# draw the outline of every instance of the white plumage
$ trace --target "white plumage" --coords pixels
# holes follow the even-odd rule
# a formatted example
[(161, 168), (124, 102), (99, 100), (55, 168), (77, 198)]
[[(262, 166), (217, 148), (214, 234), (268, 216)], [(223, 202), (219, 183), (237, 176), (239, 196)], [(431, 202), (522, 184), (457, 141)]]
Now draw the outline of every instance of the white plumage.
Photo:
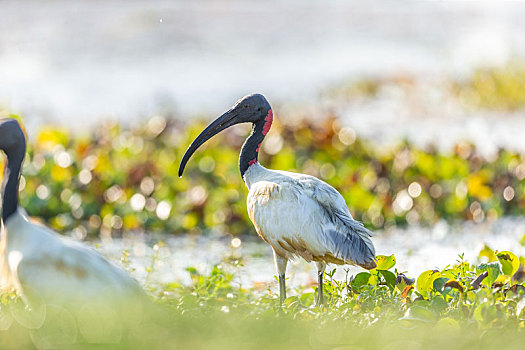
[(273, 111), (265, 97), (259, 94), (252, 94), (241, 99), (229, 110), (224, 113), (204, 129), (191, 144), (182, 159), (179, 169), (180, 177), (190, 157), (201, 145), (218, 133), (227, 128), (240, 123), (252, 122), (252, 131), (243, 145), (239, 159), (239, 170), (249, 190), (248, 199), (248, 210), (250, 218), (260, 236), (272, 246), (279, 278), (281, 304), (286, 297), (285, 273), (288, 260), (299, 256), (310, 262), (316, 262), (318, 273), (318, 303), (323, 304), (323, 273), (327, 263), (346, 264), (354, 264), (369, 269), (376, 268), (374, 245), (370, 239), (371, 233), (360, 223), (353, 219), (342, 196), (331, 186), (313, 176), (265, 169), (258, 162), (258, 152), (273, 122)]
[(78, 307), (84, 304), (102, 302), (110, 304), (117, 300), (123, 301), (132, 298), (144, 299), (145, 294), (136, 281), (130, 277), (121, 269), (107, 260), (92, 248), (80, 243), (60, 236), (43, 226), (29, 221), (20, 207), (15, 213), (10, 216), (4, 224), (2, 235), (3, 263), (3, 278), (5, 282), (17, 287), (30, 304), (54, 304)]
[(249, 215), (259, 235), (271, 245), (276, 255), (287, 260), (299, 256), (309, 262), (314, 261), (323, 263), (354, 264), (369, 268), (375, 267), (375, 250), (370, 239), (371, 233), (359, 223), (353, 220), (342, 196), (330, 185), (312, 176), (282, 171), (268, 170), (257, 163), (248, 168), (244, 176), (249, 192), (247, 200)]

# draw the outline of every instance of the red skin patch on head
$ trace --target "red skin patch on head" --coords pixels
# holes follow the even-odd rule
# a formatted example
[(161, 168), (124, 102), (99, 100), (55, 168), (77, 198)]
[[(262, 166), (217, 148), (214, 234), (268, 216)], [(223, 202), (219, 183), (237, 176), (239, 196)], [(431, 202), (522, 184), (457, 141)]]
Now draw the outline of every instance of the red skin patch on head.
[(264, 123), (262, 134), (265, 135), (268, 133), (271, 127), (273, 120), (273, 111), (270, 109), (266, 118), (265, 119), (265, 125)]
[(257, 163), (257, 161), (255, 158), (253, 159), (252, 160), (248, 162), (249, 166), (250, 166)]
[(261, 144), (262, 143), (259, 143), (256, 149), (256, 152), (260, 152), (259, 151)]

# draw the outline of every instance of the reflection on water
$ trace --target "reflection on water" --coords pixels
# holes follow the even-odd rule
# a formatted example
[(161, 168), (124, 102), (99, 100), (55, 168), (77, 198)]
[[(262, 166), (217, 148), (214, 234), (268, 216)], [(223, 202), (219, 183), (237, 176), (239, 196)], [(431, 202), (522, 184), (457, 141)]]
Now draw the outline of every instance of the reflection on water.
[[(257, 237), (246, 237), (239, 242), (238, 239), (224, 236), (211, 237), (195, 236), (178, 237), (154, 235), (130, 235), (124, 238), (99, 243), (98, 249), (105, 255), (118, 262), (121, 258), (124, 250), (129, 250), (129, 268), (135, 269), (131, 273), (142, 282), (154, 285), (160, 283), (175, 282), (190, 283), (189, 273), (184, 270), (191, 265), (202, 272), (208, 272), (213, 265), (220, 263), (230, 256), (241, 258), (244, 266), (239, 268), (238, 280), (245, 286), (251, 286), (265, 290), (269, 283), (275, 291), (276, 286), (272, 252), (270, 247)], [(409, 276), (416, 277), (424, 270), (437, 268), (441, 269), (456, 262), (458, 255), (463, 253), (466, 260), (475, 264), (479, 252), (485, 243), (495, 250), (509, 250), (518, 255), (525, 255), (525, 248), (519, 243), (525, 232), (525, 218), (506, 218), (480, 224), (468, 222), (450, 226), (443, 221), (432, 227), (411, 226), (405, 229), (398, 228), (382, 232), (377, 232), (374, 241), (378, 254), (387, 255), (396, 254), (398, 271), (408, 271)], [(288, 266), (289, 285), (297, 287), (315, 283), (315, 267), (301, 260), (296, 260)], [(345, 275), (344, 268), (339, 268), (335, 278), (342, 279)], [(355, 273), (360, 268), (350, 267), (351, 273)], [(147, 273), (147, 269), (152, 269), (152, 273)], [(160, 238), (163, 243), (158, 244)]]

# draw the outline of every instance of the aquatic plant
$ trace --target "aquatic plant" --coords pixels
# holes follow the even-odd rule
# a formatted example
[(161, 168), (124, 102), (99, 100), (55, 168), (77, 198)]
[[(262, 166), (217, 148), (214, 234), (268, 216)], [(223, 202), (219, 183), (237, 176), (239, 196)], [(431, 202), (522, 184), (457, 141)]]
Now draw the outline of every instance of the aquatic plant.
[[(237, 168), (238, 153), (244, 138), (235, 131), (227, 132), (219, 139), (210, 141), (209, 150), (198, 153), (187, 171), (189, 176), (178, 179), (177, 168), (185, 147), (203, 126), (202, 122), (183, 123), (179, 120), (156, 116), (144, 124), (126, 128), (116, 123), (104, 123), (87, 133), (73, 134), (58, 128), (45, 128), (32, 135), (21, 181), (20, 201), (30, 214), (44, 221), (57, 231), (68, 232), (78, 238), (96, 234), (117, 235), (124, 231), (135, 230), (170, 233), (201, 233), (211, 230), (235, 235), (253, 232), (245, 207), (246, 190)], [(502, 149), (494, 159), (486, 159), (478, 153), (475, 146), (467, 143), (459, 143), (451, 153), (442, 153), (432, 146), (422, 149), (404, 141), (390, 149), (382, 149), (358, 137), (350, 127), (340, 127), (336, 118), (328, 116), (317, 120), (303, 119), (290, 124), (278, 123), (288, 118), (280, 116), (261, 149), (261, 162), (271, 168), (308, 173), (327, 181), (341, 192), (355, 217), (371, 229), (403, 224), (432, 224), (439, 220), (471, 220), (479, 222), (522, 213), (525, 207), (525, 155)]]
[(475, 263), (465, 261), (460, 255), (455, 264), (438, 269), (424, 271), (416, 278), (397, 270), (395, 256), (378, 256), (378, 267), (368, 272), (362, 272), (338, 281), (333, 278), (334, 271), (326, 272), (325, 287), (327, 302), (322, 308), (314, 305), (314, 292), (307, 286), (299, 289), (295, 295), (288, 297), (280, 309), (278, 297), (270, 292), (239, 285), (235, 278), (236, 271), (241, 267), (239, 260), (227, 258), (204, 275), (195, 268), (188, 268), (191, 282), (188, 286), (172, 282), (152, 290), (159, 307), (150, 317), (130, 328), (123, 324), (115, 324), (110, 314), (102, 325), (87, 327), (83, 320), (73, 318), (66, 311), (50, 304), (44, 313), (27, 310), (15, 292), (5, 292), (0, 299), (0, 348), (54, 348), (58, 347), (83, 348), (102, 345), (106, 348), (126, 349), (147, 348), (203, 348), (218, 349), (245, 348), (262, 349), (270, 347), (279, 349), (320, 348), (347, 348), (388, 349), (425, 348), (435, 346), (457, 349), (468, 347), (487, 348), (498, 346), (513, 349), (522, 347), (525, 333), (523, 270), (519, 267), (521, 258), (508, 251), (496, 252), (485, 246)]

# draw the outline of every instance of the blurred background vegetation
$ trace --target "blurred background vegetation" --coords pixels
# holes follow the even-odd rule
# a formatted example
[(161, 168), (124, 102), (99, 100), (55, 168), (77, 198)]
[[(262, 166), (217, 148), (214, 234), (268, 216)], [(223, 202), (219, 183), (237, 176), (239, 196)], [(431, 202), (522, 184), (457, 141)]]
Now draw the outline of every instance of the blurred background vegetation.
[[(183, 121), (179, 118), (156, 116), (140, 124), (129, 127), (109, 122), (101, 123), (90, 132), (72, 134), (64, 129), (44, 128), (32, 136), (21, 179), (20, 202), (31, 215), (39, 218), (60, 232), (71, 231), (74, 236), (81, 239), (89, 235), (118, 235), (124, 231), (136, 230), (177, 234), (214, 231), (236, 235), (250, 233), (253, 229), (246, 212), (245, 203), (246, 189), (239, 175), (237, 164), (238, 154), (248, 131), (243, 127), (233, 128), (218, 136), (192, 158), (183, 177), (179, 179), (177, 173), (180, 158), (191, 141), (207, 124), (203, 121)], [(439, 220), (494, 220), (504, 215), (520, 215), (525, 207), (525, 155), (500, 148), (496, 157), (486, 157), (478, 152), (475, 145), (465, 142), (458, 143), (451, 152), (442, 151), (436, 146), (418, 147), (408, 141), (402, 141), (392, 147), (384, 148), (359, 137), (353, 128), (340, 126), (340, 118), (331, 111), (291, 118), (277, 106), (276, 121), (263, 145), (259, 161), (268, 168), (308, 173), (325, 180), (341, 192), (355, 217), (374, 229), (407, 224), (433, 224)], [(507, 68), (476, 71), (470, 79), (450, 84), (450, 88), (460, 98), (465, 95), (478, 109), (521, 109), (525, 100), (525, 71), (522, 65), (509, 64)], [(381, 81), (363, 81), (338, 89), (339, 96), (350, 100), (359, 95), (372, 96), (380, 87)]]
[[(523, 211), (525, 207), (525, 117), (525, 42), (522, 34), (524, 6), (518, 3), (413, 3), (409, 4), (305, 1), (242, 2), (237, 0), (76, 2), (75, 0), (0, 2), (0, 117), (15, 116), (27, 127), (29, 145), (20, 186), (21, 205), (37, 220), (79, 240), (92, 239), (99, 250), (141, 282), (163, 312), (128, 330), (108, 312), (103, 324), (88, 327), (59, 306), (52, 305), (43, 313), (31, 313), (15, 290), (0, 290), (0, 348), (191, 348), (332, 349), (523, 348), (525, 323)], [(326, 307), (314, 306), (316, 280), (311, 266), (296, 260), (289, 265), (288, 297), (280, 309), (270, 247), (256, 237), (245, 208), (247, 190), (240, 178), (236, 160), (249, 128), (238, 126), (214, 138), (190, 160), (183, 178), (177, 176), (180, 158), (191, 141), (206, 125), (241, 95), (257, 91), (267, 95), (275, 110), (275, 122), (262, 147), (260, 161), (265, 167), (311, 174), (325, 180), (341, 192), (355, 217), (376, 232), (379, 268), (365, 272), (350, 268), (328, 269), (325, 278)], [(102, 344), (89, 343), (89, 336), (102, 336)]]

